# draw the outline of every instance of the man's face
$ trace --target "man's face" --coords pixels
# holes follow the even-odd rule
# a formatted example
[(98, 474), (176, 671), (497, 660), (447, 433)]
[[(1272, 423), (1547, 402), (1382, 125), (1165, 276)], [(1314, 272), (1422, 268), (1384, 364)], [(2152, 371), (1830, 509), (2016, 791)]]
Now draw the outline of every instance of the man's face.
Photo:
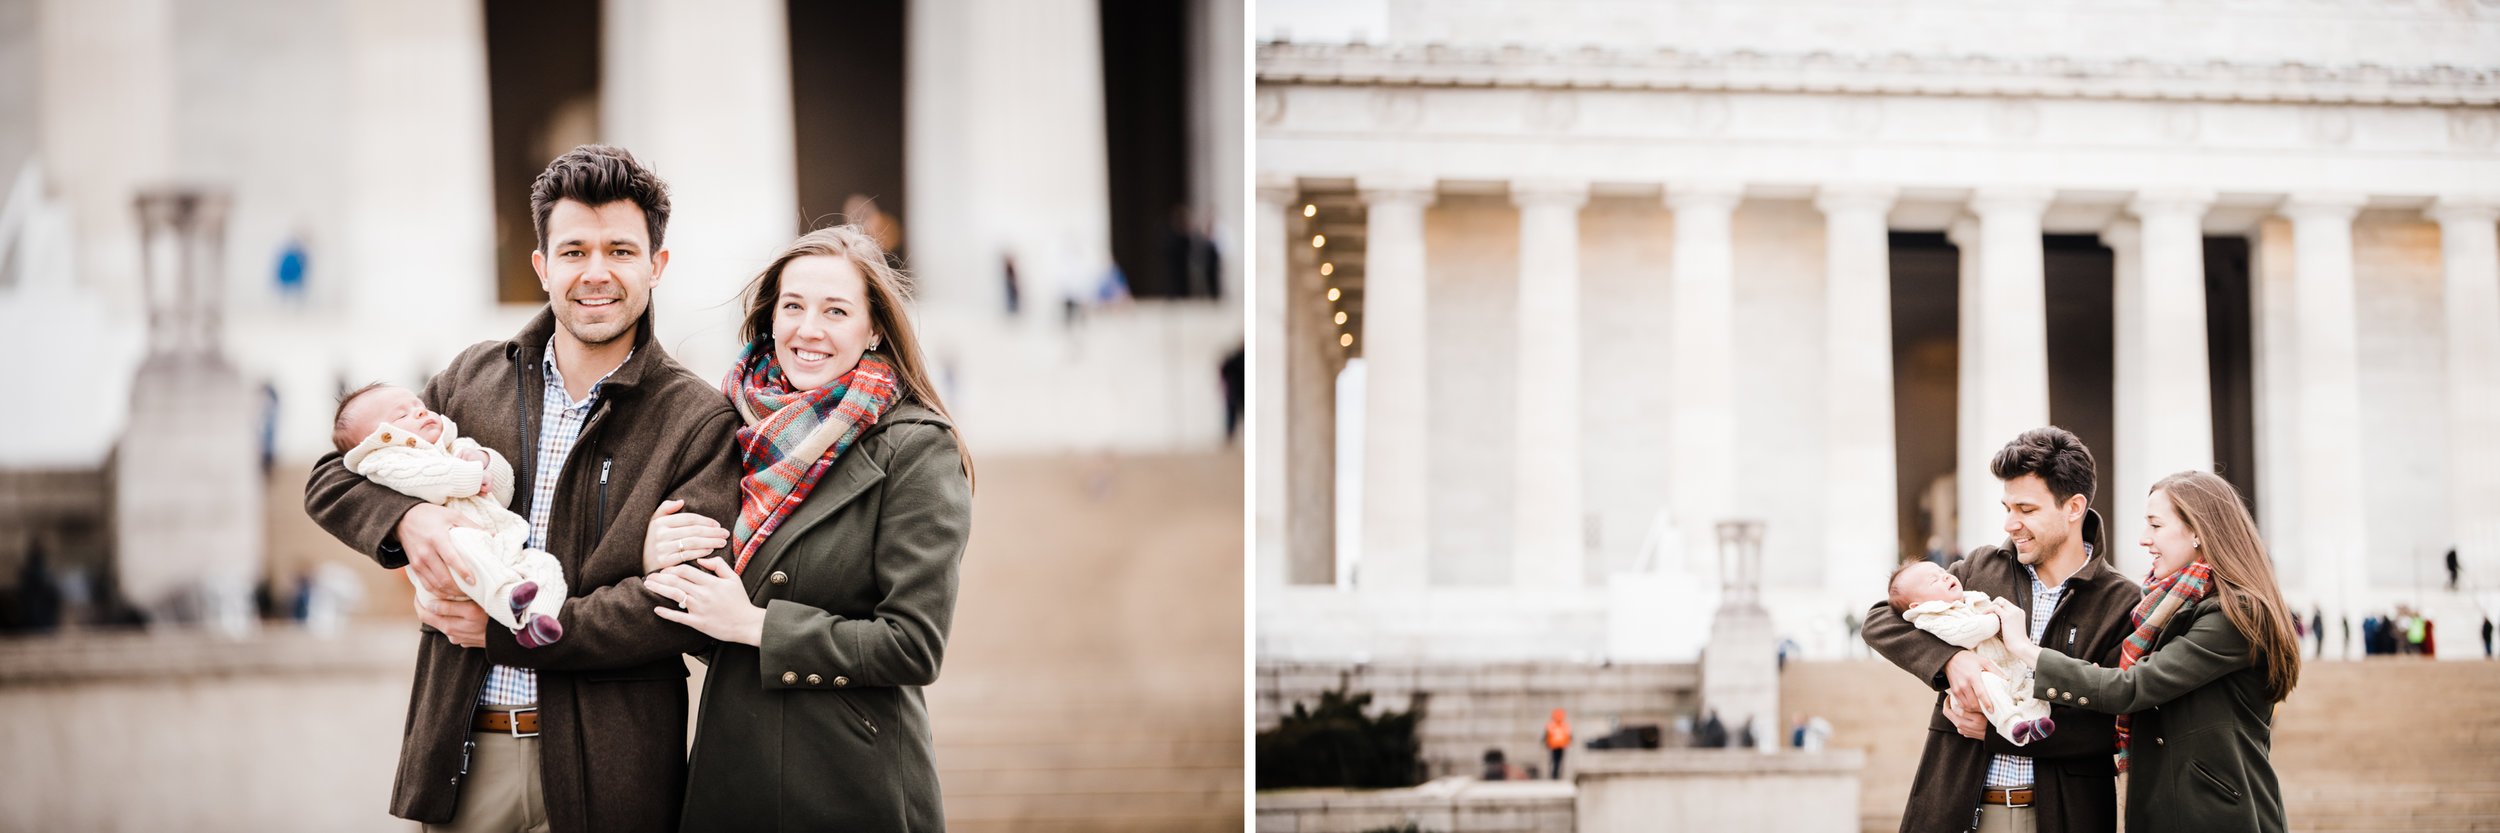
[(594, 207), (567, 198), (553, 205), (546, 224), (547, 250), (533, 253), (532, 262), (562, 330), (581, 345), (597, 347), (629, 335), (645, 310), (668, 259), (668, 251), (651, 251), (644, 212), (631, 201), (621, 200)]
[(2036, 565), (2049, 553), (2055, 552), (2067, 542), (2080, 524), (2086, 505), (2085, 498), (2078, 493), (2062, 504), (2055, 499), (2045, 481), (2036, 474), (2026, 474), (2005, 481), (2002, 503), (2007, 513), (2002, 528), (2013, 541), (2020, 562), (2027, 565)]

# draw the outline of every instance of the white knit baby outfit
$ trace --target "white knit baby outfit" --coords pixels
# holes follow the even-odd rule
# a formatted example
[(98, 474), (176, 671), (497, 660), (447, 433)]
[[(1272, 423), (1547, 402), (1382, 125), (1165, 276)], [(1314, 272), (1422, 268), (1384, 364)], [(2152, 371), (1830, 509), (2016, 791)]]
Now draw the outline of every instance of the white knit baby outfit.
[(2018, 745), (2028, 745), (2017, 739), (2013, 726), (2050, 715), (2047, 701), (2032, 697), (2029, 687), (2014, 684), (2008, 677), (2028, 677), (2028, 667), (2015, 660), (2001, 640), (1999, 616), (1987, 609), (1991, 598), (1983, 592), (1965, 591), (1961, 600), (1920, 602), (1901, 614), (1909, 623), (1958, 647), (1971, 649), (2006, 673), (2002, 675), (1987, 673), (1981, 674), (1982, 709), (2001, 736)]
[[(457, 425), (443, 417), (442, 434), (450, 442), (438, 445), (387, 422), (346, 453), (343, 461), (349, 470), (408, 496), (453, 509), (477, 528), (455, 527), (449, 531), (456, 557), (475, 580), (458, 584), (462, 593), (479, 603), (494, 621), (516, 631), (526, 625), (526, 617), (514, 614), (510, 600), (513, 589), (526, 580), (537, 582), (538, 591), (527, 612), (556, 617), (568, 594), (561, 566), (549, 552), (525, 547), (531, 530), (528, 520), (506, 508), (514, 496), (514, 470), (501, 454), (457, 433)], [(485, 467), (457, 455), (470, 450), (483, 451), (489, 461)], [(408, 575), (421, 600), (435, 599), (412, 573)], [(481, 483), (491, 483), (490, 495), (479, 495)]]

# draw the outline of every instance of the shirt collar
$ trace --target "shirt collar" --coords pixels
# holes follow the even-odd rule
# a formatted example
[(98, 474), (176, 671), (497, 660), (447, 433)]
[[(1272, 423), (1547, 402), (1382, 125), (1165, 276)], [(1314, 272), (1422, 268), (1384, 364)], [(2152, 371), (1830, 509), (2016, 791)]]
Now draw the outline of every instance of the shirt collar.
[[(553, 338), (549, 338), (542, 352), (542, 367), (548, 384), (551, 389), (560, 390), (564, 389), (564, 381), (556, 361), (556, 356), (553, 349)], [(589, 403), (597, 399), (601, 387), (620, 370), (631, 363), (634, 351), (629, 351), (626, 357), (614, 368), (591, 385), (583, 399), (572, 403), (567, 393), (567, 400), (574, 408)]]

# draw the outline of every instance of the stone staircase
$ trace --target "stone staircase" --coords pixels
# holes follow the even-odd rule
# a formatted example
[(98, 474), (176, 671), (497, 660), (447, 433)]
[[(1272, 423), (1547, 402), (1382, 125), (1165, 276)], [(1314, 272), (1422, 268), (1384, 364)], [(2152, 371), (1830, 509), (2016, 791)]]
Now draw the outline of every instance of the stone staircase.
[[(2500, 663), (2386, 658), (2360, 662), (2305, 663), (2303, 679), (2277, 716), (2273, 761), (2282, 786), (2291, 831), (2500, 831), (2500, 693)], [(1906, 674), (1879, 660), (1791, 663), (1782, 679), (1782, 711), (1821, 715), (1835, 725), (1834, 747), (1867, 750), (1860, 803), (1864, 831), (1895, 831), (1924, 739), (1926, 712), (1933, 707), (1933, 694)]]

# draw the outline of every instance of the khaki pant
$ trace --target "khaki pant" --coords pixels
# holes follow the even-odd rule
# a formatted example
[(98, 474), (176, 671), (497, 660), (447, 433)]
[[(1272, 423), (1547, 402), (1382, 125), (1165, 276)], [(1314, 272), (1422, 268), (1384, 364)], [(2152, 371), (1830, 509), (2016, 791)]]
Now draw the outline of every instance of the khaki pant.
[[(470, 738), (476, 747), (470, 752), (469, 772), (461, 778), (456, 812), (450, 824), (423, 826), (430, 833), (545, 833), (549, 830), (539, 772), (539, 740), (533, 737), (517, 738), (508, 733), (472, 732)], [(526, 707), (493, 706), (495, 710)]]
[(1982, 803), (1979, 808), (1980, 820), (1977, 830), (1981, 833), (2036, 833), (2036, 806), (2011, 807)]

